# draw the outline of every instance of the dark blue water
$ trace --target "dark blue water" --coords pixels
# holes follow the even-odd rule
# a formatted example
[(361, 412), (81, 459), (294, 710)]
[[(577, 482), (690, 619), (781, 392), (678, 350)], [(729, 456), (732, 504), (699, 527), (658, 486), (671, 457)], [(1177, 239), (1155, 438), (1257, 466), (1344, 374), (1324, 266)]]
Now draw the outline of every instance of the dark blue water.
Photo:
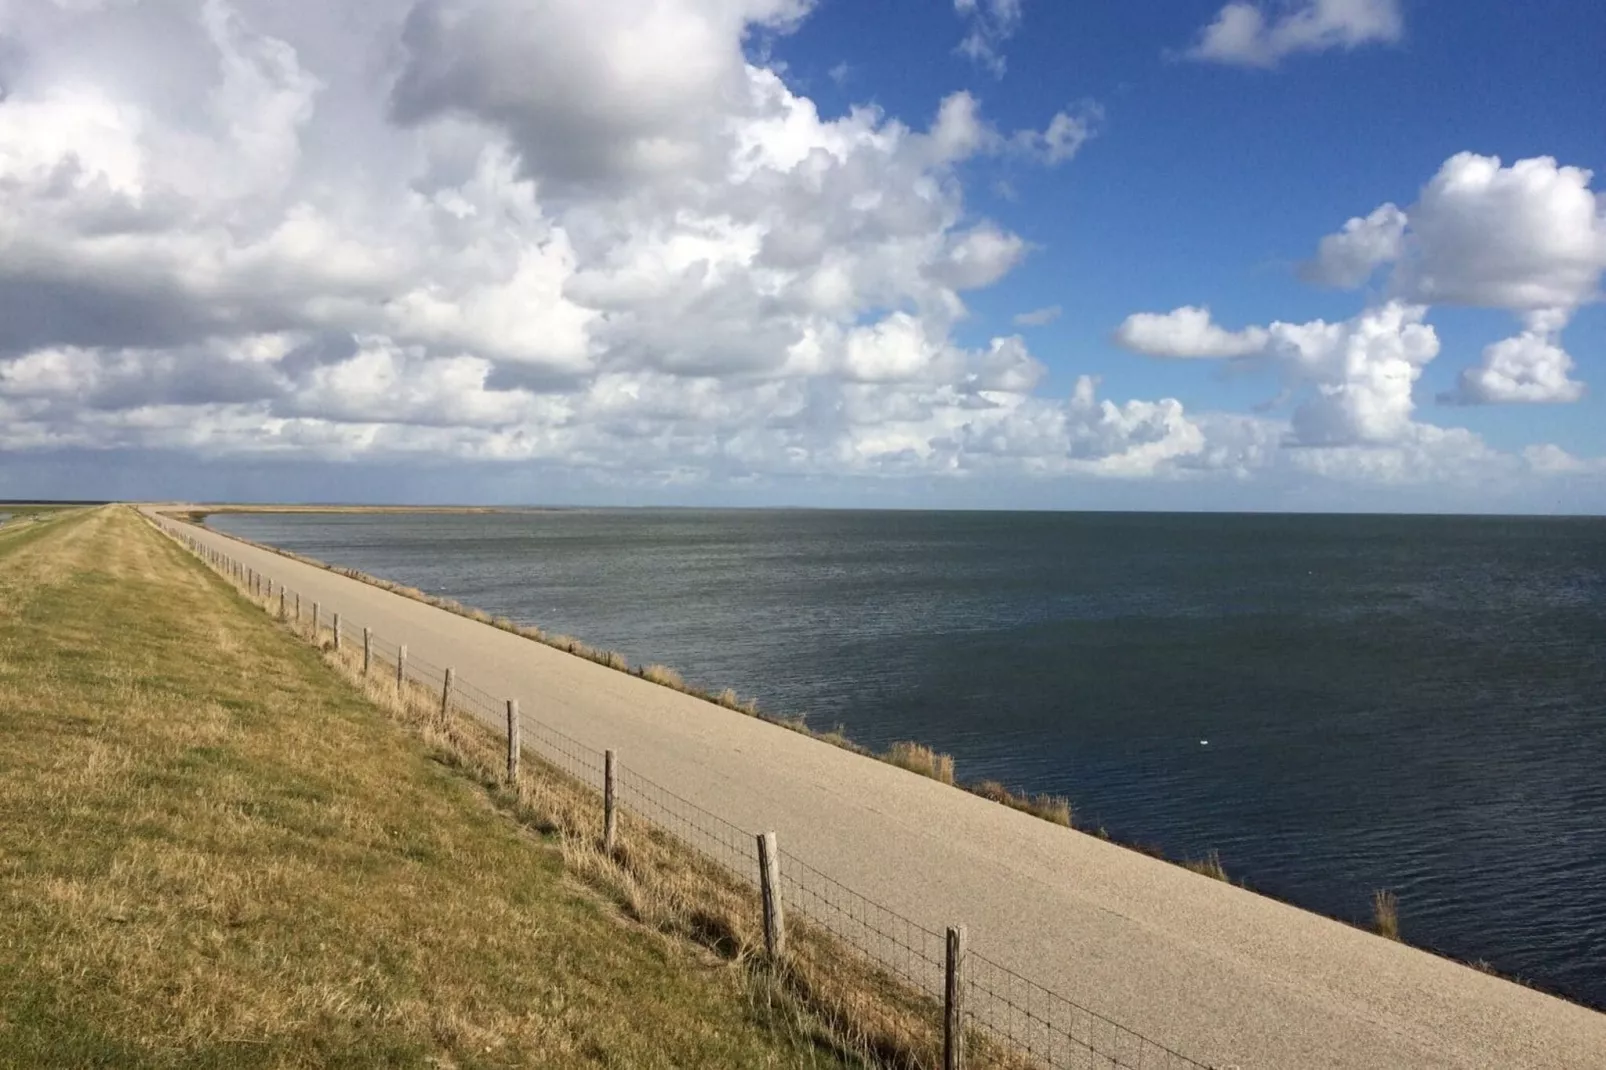
[(1606, 1008), (1606, 520), (1196, 515), (673, 511), (579, 511), (486, 515), (214, 516), (218, 528), (389, 578), (682, 671), (692, 682), (757, 696), (762, 705), (875, 746), (913, 737), (956, 755), (959, 776), (1070, 796), (1080, 825), (1191, 857), (1216, 848), (1233, 878), (1322, 913), (1364, 921), (1374, 888), (1397, 891), (1406, 938)]

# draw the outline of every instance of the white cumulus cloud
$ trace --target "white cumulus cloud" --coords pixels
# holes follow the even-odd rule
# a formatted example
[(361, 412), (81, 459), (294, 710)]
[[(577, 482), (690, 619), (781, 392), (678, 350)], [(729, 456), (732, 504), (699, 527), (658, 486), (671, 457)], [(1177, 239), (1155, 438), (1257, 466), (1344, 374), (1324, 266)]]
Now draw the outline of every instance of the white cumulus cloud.
[(1558, 343), (1552, 333), (1530, 330), (1485, 347), (1480, 365), (1464, 370), (1460, 375), (1456, 389), (1440, 396), (1440, 402), (1455, 404), (1532, 403), (1569, 403), (1579, 401), (1585, 393), (1585, 384), (1571, 378), (1574, 365), (1572, 358)]
[(1299, 0), (1291, 4), (1274, 5), (1237, 0), (1224, 6), (1185, 55), (1195, 60), (1247, 67), (1274, 67), (1289, 55), (1342, 49), (1349, 50), (1371, 43), (1396, 43), (1404, 36), (1404, 22), (1399, 0)]
[(1256, 358), (1279, 370), (1288, 384), (1287, 395), (1301, 399), (1291, 418), (1292, 439), (1304, 447), (1396, 442), (1412, 431), (1413, 385), (1441, 347), (1434, 329), (1423, 322), (1427, 308), (1393, 301), (1342, 322), (1275, 323), (1230, 331), (1214, 323), (1207, 308), (1185, 306), (1165, 314), (1140, 313), (1129, 316), (1116, 333), (1116, 342), (1136, 352), (1156, 356), (1190, 358)]
[(1292, 426), (1296, 441), (1306, 446), (1394, 443), (1413, 434), (1413, 388), (1424, 367), (1437, 356), (1441, 345), (1434, 329), (1423, 322), (1427, 308), (1392, 301), (1337, 324), (1318, 320), (1303, 324), (1274, 323), (1269, 327), (1270, 351), (1291, 381), (1307, 389), (1306, 400), (1294, 410)]
[(1378, 265), (1396, 263), (1390, 288), (1403, 298), (1424, 303), (1500, 308), (1522, 313), (1540, 309), (1573, 309), (1598, 297), (1601, 275), (1606, 269), (1606, 199), (1591, 190), (1592, 172), (1543, 157), (1524, 159), (1505, 167), (1499, 158), (1466, 152), (1449, 158), (1406, 211), (1386, 203), (1364, 219), (1351, 219), (1341, 232), (1323, 238), (1316, 259), (1305, 267), (1308, 277), (1330, 285), (1350, 287), (1361, 285)]
[(1173, 358), (1224, 358), (1250, 356), (1264, 352), (1270, 336), (1265, 329), (1253, 327), (1231, 332), (1215, 324), (1207, 307), (1184, 306), (1165, 314), (1137, 313), (1129, 316), (1115, 331), (1115, 341), (1126, 349), (1146, 355)]
[(1407, 215), (1393, 203), (1386, 203), (1367, 216), (1349, 219), (1341, 231), (1321, 239), (1316, 257), (1300, 267), (1300, 275), (1308, 281), (1341, 288), (1352, 288), (1364, 284), (1379, 266), (1397, 261), (1401, 255), (1407, 223)]
[(1577, 306), (1596, 297), (1602, 272), (1606, 267), (1606, 203), (1590, 189), (1591, 172), (1544, 157), (1520, 160), (1507, 167), (1498, 158), (1462, 152), (1446, 162), (1411, 209), (1406, 251), (1395, 284), (1399, 291), (1419, 301), (1512, 309), (1516, 311)]
[(1591, 189), (1592, 172), (1543, 157), (1520, 160), (1506, 167), (1498, 158), (1461, 152), (1445, 162), (1408, 210), (1387, 202), (1365, 218), (1352, 218), (1340, 232), (1322, 238), (1316, 258), (1300, 268), (1306, 280), (1342, 287), (1360, 287), (1380, 265), (1393, 264), (1386, 288), (1401, 300), (1424, 304), (1445, 304), (1502, 309), (1524, 318), (1528, 330), (1485, 348), (1481, 364), (1464, 372), (1456, 389), (1440, 399), (1464, 404), (1576, 401), (1584, 395), (1583, 384), (1570, 378), (1573, 362), (1559, 344), (1559, 333), (1575, 310), (1598, 299), (1602, 275), (1606, 270), (1606, 198)]

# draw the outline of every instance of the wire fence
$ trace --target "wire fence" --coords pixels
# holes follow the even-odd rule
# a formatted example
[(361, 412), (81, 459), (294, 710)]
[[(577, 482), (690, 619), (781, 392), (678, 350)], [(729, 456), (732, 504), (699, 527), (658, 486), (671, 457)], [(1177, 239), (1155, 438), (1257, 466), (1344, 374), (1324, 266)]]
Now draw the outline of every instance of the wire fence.
[[(800, 917), (929, 1004), (944, 1045), (937, 1065), (947, 1070), (991, 1065), (1052, 1070), (1186, 1070), (1205, 1066), (964, 947), (962, 930), (937, 931), (873, 901), (787, 851), (777, 849), (772, 890), (778, 909)], [(609, 756), (520, 711), (517, 718), (521, 748), (588, 787), (604, 791), (618, 808), (675, 839), (756, 891), (770, 887), (756, 835), (619, 763), (613, 763), (613, 791), (607, 792)], [(362, 652), (368, 673), (381, 673), (441, 696), (442, 710), (460, 712), (499, 732), (507, 732), (509, 698), (495, 696), (394, 641), (344, 618), (167, 522), (158, 524), (215, 570), (314, 640)]]
[(872, 901), (784, 850), (779, 851), (781, 888), (787, 906), (799, 910), (834, 937), (850, 945), (893, 976), (934, 999), (944, 994), (946, 965), (945, 934), (922, 925)]

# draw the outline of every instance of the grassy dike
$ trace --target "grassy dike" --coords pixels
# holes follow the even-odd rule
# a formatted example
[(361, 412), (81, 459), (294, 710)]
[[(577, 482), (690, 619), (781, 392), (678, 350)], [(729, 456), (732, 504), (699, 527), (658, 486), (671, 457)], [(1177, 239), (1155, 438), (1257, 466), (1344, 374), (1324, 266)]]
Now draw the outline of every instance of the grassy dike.
[(310, 647), (270, 620), (126, 507), (105, 507), (0, 530), (0, 1040), (0, 1066), (776, 1067), (845, 1065), (805, 1017), (756, 996), (747, 970), (629, 919), (614, 903), (567, 877), (561, 846), (507, 817), (484, 788), (355, 689)]
[[(632, 666), (622, 652), (591, 646), (578, 639), (514, 621), (351, 568), (340, 567), (272, 545), (231, 535), (235, 540), (301, 563), (320, 568), (494, 627), (662, 686), (770, 722), (846, 750), (895, 765), (1059, 825), (1073, 827), (1071, 804), (1066, 797), (1016, 792), (997, 781), (962, 782), (955, 779), (953, 758), (916, 741), (897, 741), (885, 752), (875, 752), (848, 739), (841, 727), (822, 732), (811, 727), (804, 716), (777, 715), (762, 709), (755, 698), (743, 699), (729, 687), (718, 692), (689, 685), (675, 668), (659, 664)], [(233, 512), (467, 512), (465, 508), (354, 507), (349, 509), (334, 507), (284, 506), (265, 508), (238, 506), (168, 509), (160, 511), (169, 518), (203, 527), (209, 515)]]
[[(591, 646), (575, 638), (514, 621), (351, 568), (340, 567), (275, 546), (231, 535), (235, 540), (310, 566), (320, 568), (503, 630), (669, 688), (766, 721), (850, 751), (894, 765), (1001, 804), (1211, 878), (1266, 894), (1231, 878), (1218, 852), (1212, 849), (1201, 858), (1171, 857), (1156, 845), (1113, 839), (1103, 827), (1091, 828), (1075, 824), (1070, 800), (1062, 796), (1017, 792), (994, 780), (964, 782), (956, 779), (954, 758), (916, 741), (895, 742), (885, 752), (875, 752), (850, 740), (840, 727), (827, 732), (812, 728), (804, 717), (777, 715), (762, 709), (755, 698), (743, 699), (731, 688), (717, 693), (688, 685), (677, 670), (661, 665), (634, 666), (619, 652)], [(1401, 940), (1399, 902), (1394, 891), (1374, 889), (1370, 926), (1344, 916), (1334, 920), (1365, 928), (1389, 939)], [(207, 516), (220, 512), (297, 511), (358, 512), (360, 508), (281, 506), (270, 509), (249, 506), (191, 507), (161, 509), (168, 518), (204, 527)], [(1484, 972), (1497, 973), (1482, 961), (1468, 964)], [(409, 512), (411, 507), (369, 507), (399, 512)], [(1521, 978), (1507, 978), (1528, 985)]]

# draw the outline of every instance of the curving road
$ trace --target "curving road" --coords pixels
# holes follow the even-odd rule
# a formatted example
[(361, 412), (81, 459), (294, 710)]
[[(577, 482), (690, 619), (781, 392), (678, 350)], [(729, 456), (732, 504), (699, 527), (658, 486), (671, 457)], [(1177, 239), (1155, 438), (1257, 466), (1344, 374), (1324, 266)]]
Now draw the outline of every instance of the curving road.
[(203, 528), (167, 522), (377, 634), (494, 695), (518, 697), (527, 714), (594, 748), (617, 748), (625, 766), (746, 830), (774, 829), (784, 850), (870, 899), (934, 930), (964, 922), (972, 950), (1205, 1065), (1262, 1070), (1490, 1067), (1598, 1070), (1606, 1066), (1606, 1016), (997, 805), (955, 789), (314, 566), (305, 565)]

